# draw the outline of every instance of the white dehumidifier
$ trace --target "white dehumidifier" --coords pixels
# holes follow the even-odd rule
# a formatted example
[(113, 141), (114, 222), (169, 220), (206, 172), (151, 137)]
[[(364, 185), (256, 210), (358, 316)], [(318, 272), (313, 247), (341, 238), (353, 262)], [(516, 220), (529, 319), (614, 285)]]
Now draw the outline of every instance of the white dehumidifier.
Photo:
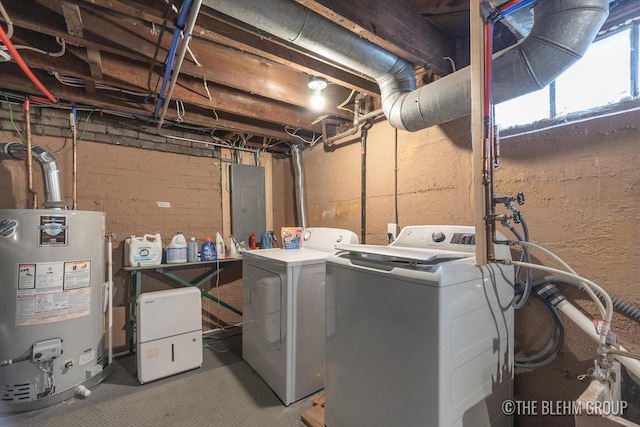
[(202, 341), (201, 294), (198, 288), (183, 288), (144, 293), (138, 296), (136, 303), (137, 335), (137, 375), (141, 384), (189, 370), (202, 366), (203, 356)]

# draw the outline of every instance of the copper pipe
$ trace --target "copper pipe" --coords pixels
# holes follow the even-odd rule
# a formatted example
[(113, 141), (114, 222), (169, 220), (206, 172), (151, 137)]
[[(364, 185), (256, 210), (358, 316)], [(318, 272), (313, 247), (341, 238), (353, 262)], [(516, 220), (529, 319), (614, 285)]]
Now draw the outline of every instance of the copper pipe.
[(31, 207), (36, 210), (38, 205), (37, 200), (37, 193), (34, 188), (33, 183), (33, 171), (32, 150), (31, 127), (30, 104), (29, 97), (25, 97), (23, 108), (25, 116), (26, 151), (27, 171), (28, 191), (32, 196), (33, 203)]
[(361, 115), (359, 113), (359, 109), (360, 103), (364, 97), (362, 94), (358, 94), (355, 99), (354, 108), (354, 113), (353, 126), (349, 129), (339, 134), (329, 137), (327, 135), (326, 123), (323, 121), (322, 123), (323, 139), (325, 146), (329, 147), (341, 140), (357, 134), (360, 129), (360, 123), (368, 121), (376, 121), (384, 116), (382, 109), (380, 109)]

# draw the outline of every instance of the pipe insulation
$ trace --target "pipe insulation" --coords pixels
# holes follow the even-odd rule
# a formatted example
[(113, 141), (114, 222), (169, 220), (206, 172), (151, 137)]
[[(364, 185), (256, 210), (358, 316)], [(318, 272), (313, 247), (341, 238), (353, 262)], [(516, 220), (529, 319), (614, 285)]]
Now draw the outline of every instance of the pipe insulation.
[(295, 187), (297, 207), (298, 225), (304, 229), (307, 228), (307, 213), (305, 196), (304, 169), (302, 154), (305, 145), (301, 142), (298, 144), (293, 144), (291, 148), (291, 152), (293, 163), (294, 171)]
[[(40, 164), (44, 181), (45, 199), (44, 208), (61, 209), (66, 209), (67, 205), (62, 196), (62, 187), (59, 167), (56, 159), (53, 154), (41, 147), (37, 146), (32, 146), (32, 158)], [(0, 143), (0, 160), (27, 160), (27, 151), (25, 146), (19, 142), (11, 142), (7, 143)]]
[[(416, 131), (453, 120), (470, 114), (471, 98), (470, 66), (462, 69), (417, 89), (412, 64), (291, 0), (203, 0), (203, 5), (317, 54), (376, 80), (380, 88), (384, 114), (394, 128), (411, 131)], [(530, 33), (523, 41), (495, 56), (494, 60), (493, 99), (496, 104), (545, 87), (565, 70), (582, 57), (608, 15), (608, 0), (539, 0), (534, 7), (534, 23)]]

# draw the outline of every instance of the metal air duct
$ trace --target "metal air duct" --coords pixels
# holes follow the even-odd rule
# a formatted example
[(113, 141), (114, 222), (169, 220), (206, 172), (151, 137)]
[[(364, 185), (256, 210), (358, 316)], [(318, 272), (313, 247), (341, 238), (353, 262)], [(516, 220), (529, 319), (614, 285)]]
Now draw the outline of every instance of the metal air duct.
[[(446, 122), (469, 114), (471, 102), (470, 87), (470, 71), (468, 67), (444, 77), (417, 90), (412, 64), (381, 48), (291, 0), (202, 0), (204, 5), (273, 35), (339, 63), (375, 79), (380, 86), (383, 110), (393, 128), (415, 131)], [(534, 24), (530, 34), (521, 42), (494, 59), (494, 76), (493, 99), (497, 104), (546, 86), (583, 55), (608, 15), (608, 0), (539, 0), (534, 9)]]
[[(45, 194), (46, 201), (43, 206), (49, 209), (66, 209), (67, 205), (62, 196), (60, 172), (56, 158), (50, 152), (39, 146), (32, 146), (32, 158), (40, 163), (43, 177)], [(0, 143), (0, 160), (25, 160), (27, 157), (27, 149), (22, 143), (16, 142)]]
[(303, 228), (307, 228), (307, 213), (305, 197), (304, 172), (304, 167), (302, 159), (302, 152), (304, 148), (303, 142), (298, 144), (293, 144), (291, 148), (291, 153), (293, 162), (295, 177), (295, 187), (297, 207), (298, 225)]

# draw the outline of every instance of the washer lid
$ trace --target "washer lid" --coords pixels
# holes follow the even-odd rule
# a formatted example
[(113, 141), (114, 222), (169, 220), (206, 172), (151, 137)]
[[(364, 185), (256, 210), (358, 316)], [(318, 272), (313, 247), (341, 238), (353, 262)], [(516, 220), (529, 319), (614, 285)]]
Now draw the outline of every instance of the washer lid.
[(363, 258), (373, 262), (378, 261), (382, 262), (399, 261), (411, 262), (417, 264), (427, 264), (431, 265), (450, 260), (466, 258), (475, 256), (474, 254), (449, 250), (403, 247), (371, 245), (336, 245), (337, 250), (349, 252), (351, 257)]

